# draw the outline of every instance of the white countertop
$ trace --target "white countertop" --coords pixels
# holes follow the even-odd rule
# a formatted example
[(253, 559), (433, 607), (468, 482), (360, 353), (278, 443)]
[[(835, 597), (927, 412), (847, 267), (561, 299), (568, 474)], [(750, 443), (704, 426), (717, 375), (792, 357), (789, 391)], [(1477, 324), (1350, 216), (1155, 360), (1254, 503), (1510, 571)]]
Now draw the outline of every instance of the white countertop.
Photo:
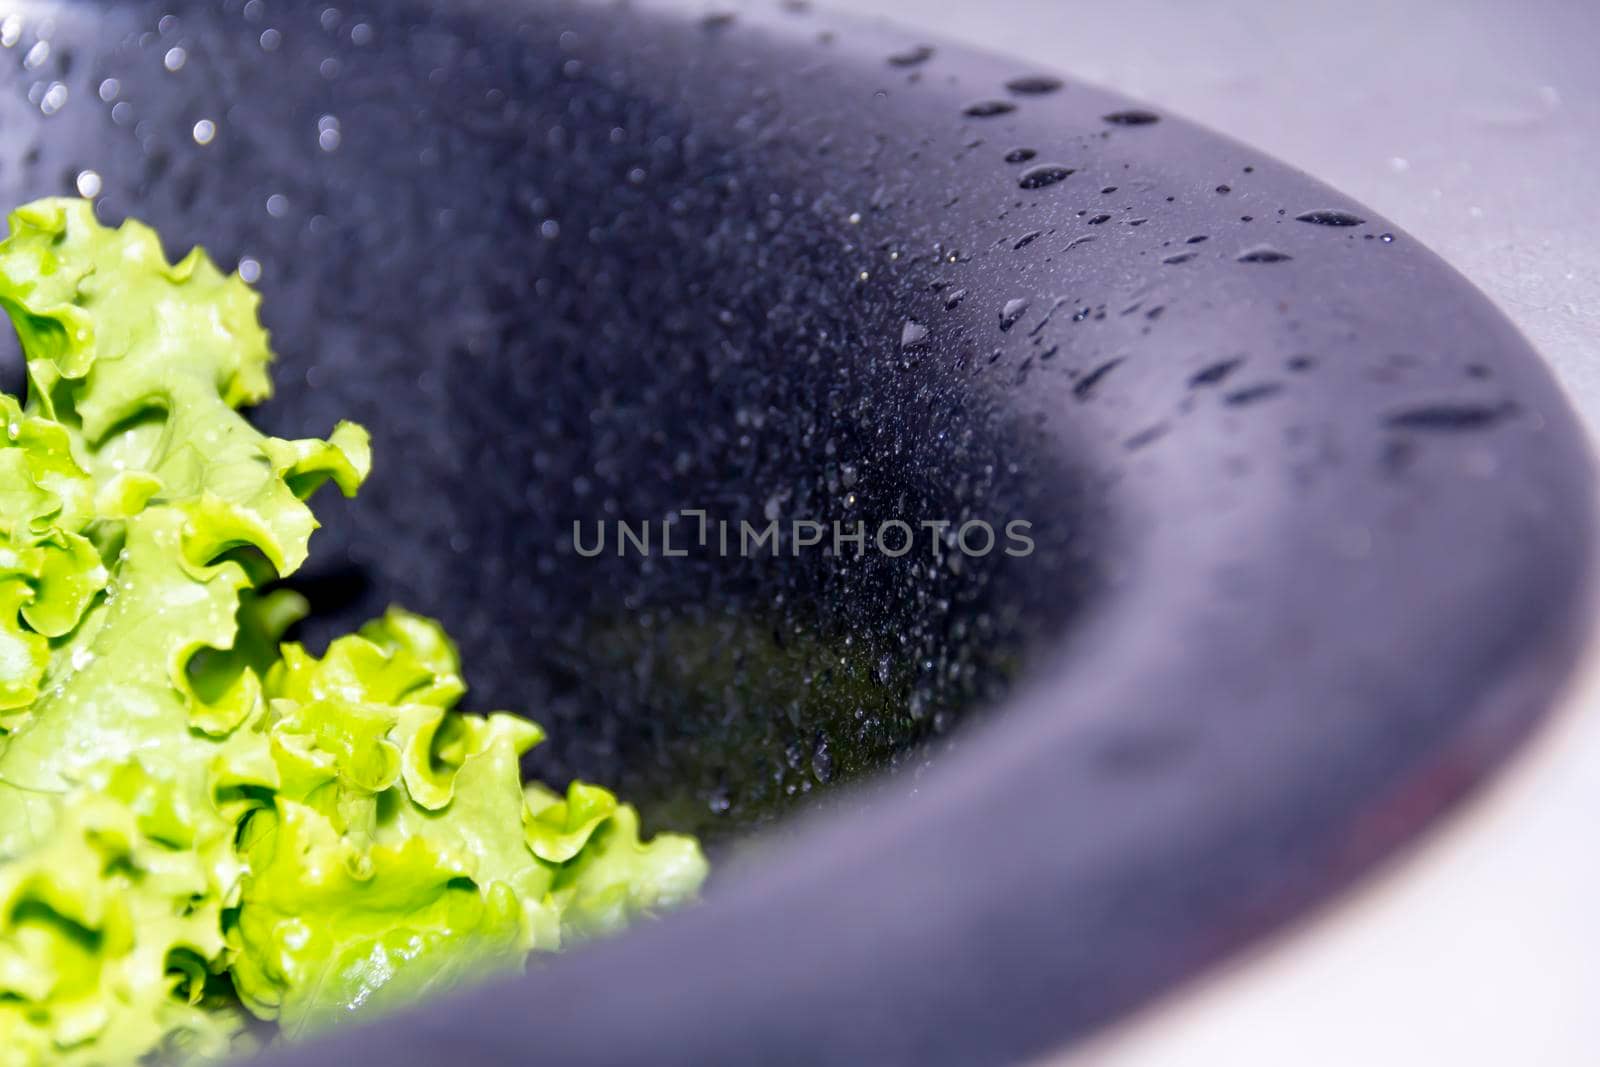
[[(1313, 174), (1383, 213), (1438, 252), (1493, 299), (1547, 357), (1593, 434), (1600, 424), (1600, 2), (1588, 0), (1120, 0), (989, 0), (980, 4), (933, 0), (834, 0), (840, 6), (1066, 71), (1210, 125)], [(1077, 1067), (1354, 1067), (1589, 1066), (1600, 1062), (1600, 659), (1596, 654), (1564, 704), (1499, 778), (1410, 851), (1334, 905), (1137, 1016), (1065, 1061)]]

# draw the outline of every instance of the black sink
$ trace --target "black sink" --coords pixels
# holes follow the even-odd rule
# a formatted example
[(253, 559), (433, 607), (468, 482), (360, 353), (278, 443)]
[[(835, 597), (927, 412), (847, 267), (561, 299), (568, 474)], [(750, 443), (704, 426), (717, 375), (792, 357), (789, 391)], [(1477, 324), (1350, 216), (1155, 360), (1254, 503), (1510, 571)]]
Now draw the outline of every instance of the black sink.
[[(529, 770), (601, 781), (639, 803), (648, 825), (702, 834), (718, 864), (703, 904), (495, 984), (275, 1054), (278, 1063), (953, 1063), (1006, 1061), (1066, 1044), (1328, 896), (1410, 837), (1506, 756), (1563, 682), (1585, 634), (1594, 540), (1591, 462), (1572, 414), (1536, 355), (1480, 294), (1390, 223), (1302, 174), (1155, 108), (1006, 61), (787, 4), (729, 16), (673, 5), (393, 1), (360, 8), (285, 0), (32, 3), (4, 29), (0, 200), (95, 192), (103, 219), (144, 218), (179, 252), (195, 243), (256, 278), (281, 361), (264, 425), (300, 437), (352, 416), (372, 428), (377, 468), (358, 501), (333, 502), (302, 585), (320, 610), (306, 637), (317, 642), (397, 602), (441, 618), (464, 646), (475, 707), (527, 710), (551, 731)], [(1028, 522), (1028, 554), (939, 547), (923, 522)], [(868, 552), (793, 545), (794, 520), (868, 530)], [(719, 550), (722, 521), (787, 530), (777, 553)], [(871, 550), (872, 532), (899, 519), (917, 538), (903, 556)], [(656, 528), (655, 552), (615, 552), (616, 522)], [(672, 516), (687, 555), (663, 555), (659, 525)], [(614, 541), (587, 556), (601, 523)]]

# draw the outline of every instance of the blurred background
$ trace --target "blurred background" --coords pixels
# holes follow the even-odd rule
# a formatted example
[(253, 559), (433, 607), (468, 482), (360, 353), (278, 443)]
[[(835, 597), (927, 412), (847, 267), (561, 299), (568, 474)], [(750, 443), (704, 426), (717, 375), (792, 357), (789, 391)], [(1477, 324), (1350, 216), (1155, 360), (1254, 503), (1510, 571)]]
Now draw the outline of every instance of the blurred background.
[[(840, 8), (885, 17), (904, 27), (1007, 53), (1131, 94), (1244, 141), (1322, 179), (1398, 222), (1486, 292), (1551, 362), (1593, 435), (1600, 424), (1600, 5), (1593, 0), (1114, 0), (1092, 3), (1075, 0), (852, 0)], [(1600, 654), (1527, 749), (1475, 800), (1354, 893), (1242, 960), (1136, 1017), (1068, 1062), (1105, 1067), (1184, 1065), (1572, 1065), (1600, 1063), (1600, 862), (1594, 842), (1600, 789)]]

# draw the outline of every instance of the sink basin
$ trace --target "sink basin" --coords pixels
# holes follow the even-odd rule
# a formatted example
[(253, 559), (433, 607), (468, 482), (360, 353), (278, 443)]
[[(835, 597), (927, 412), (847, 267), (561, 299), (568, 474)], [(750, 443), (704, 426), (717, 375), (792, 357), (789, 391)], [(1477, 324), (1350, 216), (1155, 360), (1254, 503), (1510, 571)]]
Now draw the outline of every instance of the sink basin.
[[(0, 200), (83, 192), (107, 219), (142, 217), (180, 250), (199, 243), (258, 285), (281, 362), (263, 425), (299, 437), (351, 416), (373, 429), (376, 472), (358, 501), (333, 503), (301, 586), (317, 607), (313, 643), (399, 602), (442, 619), (464, 648), (475, 706), (527, 710), (551, 732), (529, 763), (541, 778), (589, 777), (637, 801), (650, 827), (702, 834), (718, 867), (701, 905), (397, 1017), (272, 1052), (274, 1063), (518, 1063), (994, 1063), (1065, 1046), (1335, 893), (1414, 835), (1504, 758), (1565, 680), (1585, 635), (1595, 549), (1591, 459), (1570, 410), (1538, 357), (1482, 296), (1403, 232), (1336, 191), (1223, 136), (1068, 77), (788, 3), (730, 15), (674, 4), (395, 1), (368, 9), (275, 0), (29, 3), (6, 22)], [(749, 552), (739, 532), (772, 526), (779, 540)], [(650, 552), (618, 536), (653, 529)]]

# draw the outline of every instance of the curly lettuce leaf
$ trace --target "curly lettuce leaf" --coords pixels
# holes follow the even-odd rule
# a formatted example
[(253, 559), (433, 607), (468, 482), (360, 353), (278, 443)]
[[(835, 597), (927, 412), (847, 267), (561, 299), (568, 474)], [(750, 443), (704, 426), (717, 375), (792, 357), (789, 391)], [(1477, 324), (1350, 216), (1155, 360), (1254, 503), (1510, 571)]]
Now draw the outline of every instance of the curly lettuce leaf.
[(0, 401), (0, 832), (0, 1066), (128, 1063), (151, 1056), (221, 1056), (244, 1040), (244, 1011), (278, 1022), (288, 1037), (522, 963), (526, 953), (617, 928), (630, 916), (689, 898), (706, 874), (694, 841), (666, 834), (642, 843), (635, 813), (601, 788), (575, 783), (563, 797), (521, 781), (519, 758), (544, 736), (536, 725), (510, 715), (469, 716), (454, 709), (465, 691), (457, 651), (435, 622), (396, 610), (315, 655), (280, 638), (306, 609), (295, 593), (261, 586), (292, 574), (305, 560), (316, 521), (307, 499), (326, 482), (353, 495), (371, 467), (366, 431), (344, 422), (325, 440), (277, 440), (254, 430), (237, 409), (268, 395), (270, 350), (248, 285), (221, 274), (199, 250), (169, 265), (153, 232), (136, 222), (105, 229), (85, 202), (45, 200), (16, 211), (0, 251), (0, 304), (14, 321), (28, 364), (28, 402)]
[[(510, 715), (470, 716), (450, 710), (463, 691), (456, 652), (437, 624), (395, 608), (359, 633), (336, 640), (321, 660), (292, 644), (267, 676), (270, 740), (279, 778), (274, 806), (251, 817), (240, 849), (251, 870), (244, 882), (234, 936), (246, 965), (233, 968), (234, 983), (246, 1005), (295, 1034), (457, 984), (487, 969), (518, 967), (528, 951), (556, 949), (569, 938), (613, 931), (628, 917), (692, 897), (707, 869), (695, 842), (667, 833), (646, 844), (639, 840), (636, 814), (600, 787), (575, 782), (557, 805), (546, 802), (547, 790), (520, 782), (519, 758), (544, 735), (536, 725)], [(323, 872), (329, 882), (307, 885), (307, 867)]]

